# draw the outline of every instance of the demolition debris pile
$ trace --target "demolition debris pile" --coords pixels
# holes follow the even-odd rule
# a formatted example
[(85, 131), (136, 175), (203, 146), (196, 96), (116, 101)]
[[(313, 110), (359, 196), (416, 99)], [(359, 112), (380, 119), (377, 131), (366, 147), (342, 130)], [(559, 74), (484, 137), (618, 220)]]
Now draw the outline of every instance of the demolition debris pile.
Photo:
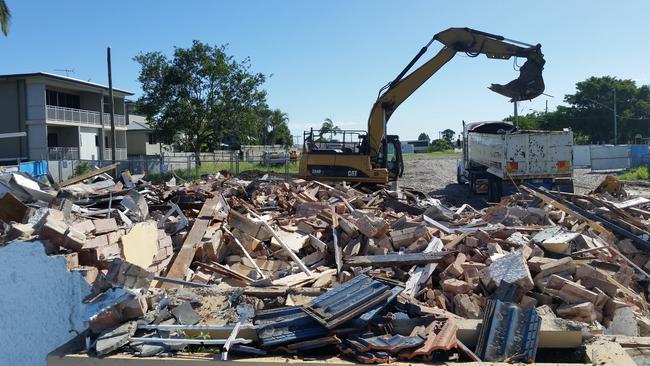
[[(195, 182), (152, 184), (125, 171), (117, 180), (108, 174), (110, 167), (94, 171), (51, 188), (17, 172), (0, 175), (0, 219), (3, 223), (5, 244), (16, 239), (41, 241), (48, 254), (65, 256), (69, 269), (82, 273), (94, 291), (88, 298), (87, 351), (92, 357), (120, 352), (144, 356), (169, 355), (179, 352), (219, 352), (224, 360), (229, 353), (304, 355), (312, 353), (338, 355), (365, 363), (383, 363), (400, 360), (437, 360), (534, 361), (541, 329), (549, 321), (558, 329), (578, 329), (584, 336), (602, 334), (647, 335), (650, 330), (647, 300), (650, 238), (650, 199), (627, 197), (620, 183), (610, 177), (591, 195), (566, 194), (529, 187), (480, 212), (467, 205), (452, 209), (417, 192), (380, 190), (373, 192), (343, 184), (331, 185), (300, 180), (289, 182), (260, 179), (246, 181), (219, 175)], [(470, 348), (457, 338), (458, 324), (464, 319), (483, 319), (475, 346)]]

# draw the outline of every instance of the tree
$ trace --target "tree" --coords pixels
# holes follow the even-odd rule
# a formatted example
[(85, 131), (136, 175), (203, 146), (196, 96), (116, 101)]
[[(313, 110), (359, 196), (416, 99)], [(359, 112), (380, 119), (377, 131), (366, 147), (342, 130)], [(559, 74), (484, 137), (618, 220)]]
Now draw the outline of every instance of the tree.
[(321, 130), (321, 133), (331, 132), (335, 135), (342, 130), (338, 126), (334, 125), (334, 122), (329, 118), (325, 118), (320, 130)]
[(287, 147), (291, 146), (293, 143), (291, 133), (288, 127), (288, 123), (289, 119), (287, 114), (283, 112), (279, 109), (273, 109), (268, 117), (269, 125), (268, 123), (269, 129), (268, 133), (270, 137), (269, 142), (272, 144), (278, 144)]
[(453, 140), (455, 133), (453, 130), (449, 129), (445, 129), (445, 130), (441, 132), (442, 139), (450, 143), (451, 144)]
[(7, 5), (6, 4), (5, 0), (0, 0), (0, 28), (5, 37), (6, 36), (8, 35), (9, 24), (11, 19), (11, 13)]
[(428, 135), (429, 134), (427, 134), (423, 132), (418, 136), (418, 140), (421, 141), (425, 141), (423, 140), (430, 141), (430, 139)]
[(437, 139), (432, 141), (430, 145), (428, 150), (429, 152), (440, 151), (453, 150), (453, 146), (452, 143), (444, 139)]
[(266, 92), (260, 89), (266, 78), (263, 74), (250, 72), (250, 59), (238, 61), (226, 53), (226, 46), (212, 46), (195, 40), (190, 48), (175, 48), (172, 58), (168, 58), (160, 52), (142, 53), (134, 58), (141, 68), (138, 80), (142, 83), (143, 94), (138, 101), (139, 109), (149, 120), (157, 138), (168, 145), (175, 142), (188, 147), (194, 153), (197, 165), (200, 165), (200, 152), (207, 149), (219, 147), (222, 142), (237, 148), (241, 143), (257, 142), (259, 138), (259, 128), (262, 118), (260, 111), (266, 108)]
[[(576, 93), (565, 95), (564, 101), (570, 106), (558, 106), (555, 111), (547, 113), (536, 112), (518, 117), (517, 121), (520, 128), (531, 129), (559, 130), (567, 127), (573, 130), (576, 144), (596, 143), (614, 143), (614, 90), (616, 94), (616, 106), (618, 143), (633, 142), (635, 135), (650, 136), (650, 87), (646, 85), (638, 87), (633, 80), (623, 80), (608, 76), (604, 77), (591, 77), (576, 84)], [(504, 120), (513, 121), (511, 116)]]

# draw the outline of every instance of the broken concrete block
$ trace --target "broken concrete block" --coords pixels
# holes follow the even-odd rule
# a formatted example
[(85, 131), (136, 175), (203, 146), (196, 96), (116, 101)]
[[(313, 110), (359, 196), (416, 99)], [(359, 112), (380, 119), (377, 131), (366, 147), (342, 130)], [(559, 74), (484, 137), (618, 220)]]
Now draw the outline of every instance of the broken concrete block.
[(541, 270), (541, 266), (545, 264), (551, 263), (556, 261), (557, 260), (551, 258), (534, 256), (528, 259), (527, 264), (531, 272), (536, 273), (540, 272)]
[(630, 256), (639, 253), (639, 251), (633, 243), (631, 239), (622, 239), (624, 240), (619, 240), (616, 244), (616, 245), (621, 252), (626, 255)]
[(389, 231), (390, 227), (384, 219), (376, 217), (372, 218), (366, 215), (362, 215), (356, 222), (356, 225), (361, 233), (369, 238), (373, 238), (381, 236), (385, 234)]
[(559, 295), (565, 302), (570, 304), (587, 302), (596, 303), (597, 298), (597, 294), (572, 281), (566, 281), (562, 287)]
[(171, 312), (174, 317), (175, 317), (179, 324), (188, 325), (193, 325), (198, 323), (202, 319), (192, 307), (189, 301), (175, 307)]
[(503, 281), (516, 284), (521, 287), (524, 291), (528, 291), (534, 287), (533, 281), (523, 256), (519, 253), (515, 252), (515, 253), (498, 258), (492, 262), (489, 268), (489, 272), (490, 276), (497, 286)]
[(119, 308), (121, 311), (121, 316), (123, 320), (126, 320), (142, 318), (146, 313), (148, 309), (147, 301), (145, 296), (139, 294), (134, 297), (119, 304)]
[(455, 278), (457, 278), (461, 276), (464, 270), (462, 266), (463, 263), (465, 262), (466, 258), (465, 254), (461, 253), (459, 253), (456, 257), (454, 261), (443, 271), (443, 275)]
[(551, 274), (563, 272), (575, 273), (576, 267), (575, 263), (571, 257), (564, 257), (564, 258), (547, 263), (540, 266), (540, 271), (538, 275), (543, 277), (548, 276)]
[(400, 248), (408, 246), (414, 242), (419, 238), (425, 238), (425, 240), (430, 240), (430, 236), (426, 226), (422, 225), (417, 226), (408, 228), (400, 230), (394, 230), (390, 232), (390, 236), (392, 240), (394, 250), (399, 250)]
[(472, 296), (466, 294), (460, 293), (462, 294), (457, 294), (453, 297), (454, 311), (456, 314), (468, 319), (481, 319), (482, 315), (481, 313), (481, 309), (478, 304), (474, 301)]
[(29, 224), (15, 223), (11, 225), (11, 228), (7, 238), (8, 240), (21, 239), (25, 240), (30, 238), (34, 234), (34, 230), (33, 225)]
[(454, 212), (448, 208), (440, 204), (435, 204), (425, 210), (424, 215), (434, 220), (441, 221), (452, 221), (454, 217)]
[(467, 282), (453, 278), (442, 281), (442, 287), (443, 291), (453, 294), (457, 294), (470, 293), (471, 291), (471, 287)]
[(105, 219), (99, 219), (93, 220), (93, 224), (95, 228), (95, 235), (104, 234), (109, 232), (116, 231), (118, 228), (116, 221), (114, 218), (109, 218)]
[(474, 248), (478, 247), (479, 243), (479, 239), (476, 238), (472, 236), (467, 236), (464, 241), (464, 243), (467, 247)]
[(8, 224), (12, 222), (20, 223), (24, 223), (28, 220), (30, 212), (30, 208), (24, 204), (15, 196), (10, 192), (5, 192), (0, 198), (0, 220), (1, 220)]
[(635, 315), (631, 307), (622, 307), (615, 310), (612, 320), (609, 325), (605, 332), (606, 334), (617, 335), (624, 335), (634, 337), (639, 337), (639, 329)]
[(80, 221), (73, 224), (71, 226), (76, 229), (85, 234), (87, 234), (92, 233), (95, 229), (94, 225), (92, 221), (93, 220), (86, 219), (81, 221)]
[(45, 219), (44, 223), (41, 227), (39, 234), (43, 237), (53, 242), (54, 244), (65, 247), (69, 249), (77, 251), (81, 249), (86, 239), (85, 235), (77, 230), (70, 227), (64, 222), (55, 218), (54, 216), (48, 215)]
[(236, 228), (231, 231), (233, 236), (238, 239), (243, 246), (246, 251), (251, 252), (255, 251), (260, 243), (260, 240), (259, 240)]
[(562, 317), (578, 321), (589, 323), (595, 321), (597, 317), (593, 303), (589, 302), (584, 302), (584, 303), (564, 305), (559, 306), (556, 313)]
[(145, 222), (137, 223), (128, 233), (120, 238), (122, 250), (125, 260), (138, 266), (144, 268), (149, 267), (153, 262), (155, 256), (158, 251), (158, 233), (155, 221), (147, 221)]

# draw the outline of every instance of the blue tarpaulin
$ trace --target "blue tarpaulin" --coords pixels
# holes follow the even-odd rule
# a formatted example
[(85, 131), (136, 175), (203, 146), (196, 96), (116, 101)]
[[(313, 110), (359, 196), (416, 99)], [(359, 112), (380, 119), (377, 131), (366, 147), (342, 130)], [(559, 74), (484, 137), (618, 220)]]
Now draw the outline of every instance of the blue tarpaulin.
[(45, 160), (41, 161), (32, 161), (28, 162), (20, 163), (19, 170), (20, 171), (28, 174), (35, 178), (39, 178), (47, 175), (48, 169), (48, 162)]
[(650, 162), (650, 145), (630, 145), (630, 162), (631, 168), (638, 167), (644, 165), (648, 165)]

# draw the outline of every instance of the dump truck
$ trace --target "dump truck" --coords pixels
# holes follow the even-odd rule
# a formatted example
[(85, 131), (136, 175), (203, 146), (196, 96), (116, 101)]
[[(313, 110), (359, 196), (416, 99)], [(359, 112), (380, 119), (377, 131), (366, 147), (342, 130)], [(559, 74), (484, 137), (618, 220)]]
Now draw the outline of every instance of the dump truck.
[(489, 202), (499, 202), (504, 192), (504, 187), (513, 188), (522, 183), (530, 183), (537, 186), (569, 192), (573, 192), (572, 165), (573, 132), (568, 129), (557, 131), (535, 130), (520, 130), (510, 122), (477, 122), (463, 125), (463, 157), (457, 164), (457, 180), (459, 184), (469, 183), (470, 190), (476, 194), (487, 194)]

